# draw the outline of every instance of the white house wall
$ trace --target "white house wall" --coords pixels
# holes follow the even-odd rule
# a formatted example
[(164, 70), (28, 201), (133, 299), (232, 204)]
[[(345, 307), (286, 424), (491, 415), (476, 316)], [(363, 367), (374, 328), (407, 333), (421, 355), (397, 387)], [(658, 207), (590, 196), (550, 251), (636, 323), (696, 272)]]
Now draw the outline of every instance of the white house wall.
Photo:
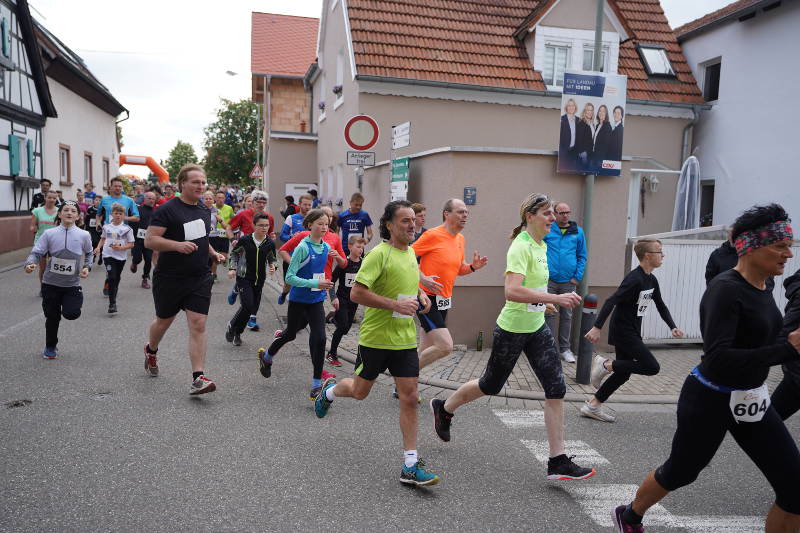
[(796, 134), (797, 116), (796, 87), (800, 85), (800, 71), (797, 67), (798, 36), (797, 29), (800, 25), (800, 2), (783, 2), (781, 6), (744, 22), (732, 21), (682, 42), (683, 51), (697, 80), (703, 84), (705, 62), (721, 57), (719, 96), (712, 109), (704, 112), (695, 130), (693, 143), (699, 160), (703, 178), (715, 180), (715, 191), (713, 224), (730, 224), (743, 209), (757, 203), (780, 202), (796, 220), (800, 215), (800, 188), (797, 184)]

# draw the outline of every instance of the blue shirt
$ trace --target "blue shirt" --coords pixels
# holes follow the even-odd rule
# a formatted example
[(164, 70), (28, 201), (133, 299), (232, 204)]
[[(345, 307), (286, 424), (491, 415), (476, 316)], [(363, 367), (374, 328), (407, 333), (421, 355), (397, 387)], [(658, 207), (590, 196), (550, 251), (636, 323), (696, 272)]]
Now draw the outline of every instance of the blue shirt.
[(280, 235), (281, 241), (288, 242), (294, 234), (306, 230), (303, 226), (304, 214), (296, 213), (286, 219), (281, 231)]
[(92, 200), (97, 196), (96, 192), (92, 191), (90, 192), (85, 192), (84, 195), (85, 199), (88, 200)]
[(330, 248), (328, 244), (323, 241), (314, 244), (307, 236), (301, 242), (292, 255), (292, 259), (286, 275), (286, 282), (292, 286), (288, 296), (290, 302), (311, 303), (321, 302), (325, 299), (326, 291), (318, 288), (320, 278), (324, 277), (324, 272)]
[(353, 213), (348, 209), (339, 214), (339, 223), (342, 233), (342, 246), (345, 252), (349, 253), (348, 244), (349, 234), (359, 234), (365, 237), (366, 228), (373, 225), (370, 217), (367, 212), (363, 210)]
[(114, 203), (118, 203), (122, 205), (126, 208), (126, 216), (133, 217), (139, 217), (138, 209), (133, 199), (127, 196), (123, 195), (119, 198), (115, 198), (110, 195), (107, 195), (102, 198), (98, 210), (98, 214), (102, 213), (103, 217), (103, 223), (106, 224), (110, 223), (111, 210)]

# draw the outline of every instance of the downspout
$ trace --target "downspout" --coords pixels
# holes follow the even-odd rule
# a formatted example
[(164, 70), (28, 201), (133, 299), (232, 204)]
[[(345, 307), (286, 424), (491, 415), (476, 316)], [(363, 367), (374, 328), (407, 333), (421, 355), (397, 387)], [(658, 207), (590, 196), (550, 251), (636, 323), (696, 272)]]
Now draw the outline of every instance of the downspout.
[(264, 136), (263, 155), (263, 166), (262, 189), (267, 190), (268, 173), (267, 170), (270, 145), (271, 127), (271, 75), (267, 75), (264, 79), (263, 85), (264, 112), (265, 116), (265, 123), (262, 131)]
[(681, 154), (681, 166), (690, 155), (690, 136), (693, 132), (693, 129), (699, 120), (700, 116), (700, 106), (692, 106), (693, 117), (689, 124), (686, 125), (683, 130), (683, 140)]

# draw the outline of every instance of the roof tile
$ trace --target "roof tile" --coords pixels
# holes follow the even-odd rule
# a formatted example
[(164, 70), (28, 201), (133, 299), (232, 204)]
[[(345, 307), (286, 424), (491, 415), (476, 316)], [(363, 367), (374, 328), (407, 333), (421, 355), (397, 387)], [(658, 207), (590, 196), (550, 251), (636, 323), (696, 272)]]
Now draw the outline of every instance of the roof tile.
[(251, 20), (251, 73), (281, 76), (303, 76), (316, 56), (316, 44), (319, 19), (312, 18), (253, 12)]

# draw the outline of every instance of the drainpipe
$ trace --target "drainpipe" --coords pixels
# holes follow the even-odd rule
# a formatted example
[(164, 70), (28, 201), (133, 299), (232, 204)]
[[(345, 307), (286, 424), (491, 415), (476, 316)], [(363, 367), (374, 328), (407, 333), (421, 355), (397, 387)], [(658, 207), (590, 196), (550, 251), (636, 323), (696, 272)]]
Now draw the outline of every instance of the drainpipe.
[(690, 123), (685, 126), (683, 130), (683, 140), (681, 154), (681, 166), (690, 155), (690, 135), (693, 131), (693, 129), (699, 120), (700, 116), (700, 106), (693, 106), (692, 109), (693, 117)]

